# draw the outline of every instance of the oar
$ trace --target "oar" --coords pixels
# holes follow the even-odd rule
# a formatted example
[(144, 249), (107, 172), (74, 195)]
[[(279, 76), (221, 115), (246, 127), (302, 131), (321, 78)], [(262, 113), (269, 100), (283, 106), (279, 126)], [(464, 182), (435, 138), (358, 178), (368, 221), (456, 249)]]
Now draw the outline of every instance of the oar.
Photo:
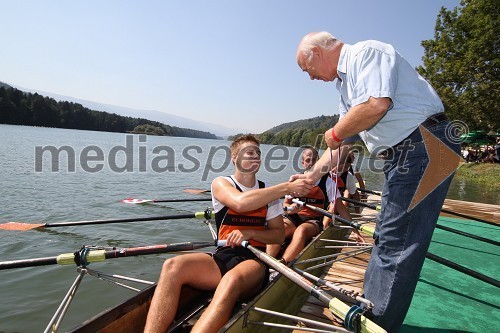
[(360, 316), (362, 309), (355, 305), (350, 307), (340, 300), (330, 295), (325, 291), (319, 288), (296, 272), (269, 255), (252, 246), (248, 241), (244, 241), (241, 245), (247, 248), (259, 258), (263, 262), (283, 275), (323, 303), (329, 307), (330, 311), (338, 317), (344, 320), (344, 326), (350, 330), (355, 330), (358, 322), (357, 319), (359, 315), (360, 332), (365, 333), (381, 333), (386, 331), (364, 316)]
[(363, 225), (360, 224), (353, 221), (350, 221), (337, 215), (330, 213), (330, 212), (315, 206), (304, 203), (306, 202), (301, 201), (295, 198), (291, 200), (293, 201), (293, 202), (298, 204), (299, 205), (304, 206), (321, 214), (344, 224), (352, 227), (372, 237), (374, 233), (374, 229), (370, 227)]
[(364, 189), (362, 189), (358, 187), (357, 188), (358, 191), (370, 194), (372, 194), (380, 196), (383, 194), (381, 192)]
[(109, 259), (124, 257), (174, 252), (188, 251), (217, 245), (213, 242), (191, 242), (157, 245), (146, 246), (130, 248), (125, 248), (109, 250), (99, 249), (95, 250), (91, 249), (77, 251), (73, 253), (65, 253), (57, 256), (31, 259), (16, 260), (0, 262), (0, 270), (49, 265), (64, 265), (77, 264), (77, 265), (103, 261)]
[[(436, 224), (436, 228), (440, 229), (467, 237), (495, 245), (500, 246), (500, 242), (490, 239), (479, 236), (459, 230), (452, 228)], [(361, 202), (347, 198), (341, 197), (341, 200), (343, 200), (347, 202), (353, 203), (357, 205), (366, 207), (375, 210), (380, 211), (380, 206)]]
[(211, 190), (195, 189), (185, 189), (184, 192), (188, 193), (195, 194), (210, 193), (211, 191)]
[[(476, 217), (460, 213), (459, 213), (442, 208), (441, 211), (447, 214), (453, 215), (467, 219), (473, 220), (487, 224), (493, 225), (495, 226), (499, 226), (499, 224), (491, 221), (486, 220)], [(359, 191), (380, 196), (383, 195), (379, 192), (358, 188), (357, 188)]]
[(357, 205), (362, 206), (379, 211), (380, 211), (381, 207), (379, 205), (375, 205), (362, 202), (348, 198), (344, 197), (340, 197), (341, 200)]
[(118, 219), (97, 220), (85, 221), (63, 222), (54, 223), (34, 224), (22, 222), (9, 222), (0, 224), (0, 229), (8, 230), (21, 231), (29, 230), (37, 228), (48, 228), (72, 226), (115, 223), (141, 222), (146, 221), (168, 220), (173, 219), (187, 219), (191, 218), (206, 219), (214, 218), (214, 213), (202, 212), (196, 212), (196, 213), (173, 215), (146, 217), (141, 217)]
[(185, 202), (194, 202), (207, 201), (211, 201), (211, 198), (203, 198), (181, 199), (143, 199), (127, 198), (119, 202), (123, 203), (134, 204), (156, 203), (166, 203)]

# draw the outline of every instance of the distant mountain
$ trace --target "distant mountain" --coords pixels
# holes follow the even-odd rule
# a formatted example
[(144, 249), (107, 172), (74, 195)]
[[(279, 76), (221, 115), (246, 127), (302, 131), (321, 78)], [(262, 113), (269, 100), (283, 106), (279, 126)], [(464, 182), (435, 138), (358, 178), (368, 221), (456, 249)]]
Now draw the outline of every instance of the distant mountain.
[(329, 116), (321, 116), (300, 120), (279, 125), (272, 128), (258, 135), (260, 141), (265, 144), (269, 144), (291, 146), (299, 147), (305, 145), (311, 145), (320, 148), (323, 143), (324, 132), (335, 125), (339, 119), (339, 115)]
[(89, 109), (114, 113), (125, 116), (143, 118), (160, 122), (172, 126), (187, 128), (210, 132), (224, 138), (235, 133), (243, 131), (242, 129), (233, 129), (218, 125), (171, 114), (159, 111), (151, 110), (143, 110), (95, 102), (43, 91), (16, 86), (12, 86), (25, 92), (37, 93), (41, 95), (50, 97), (58, 101), (65, 101), (77, 103), (89, 108)]
[(289, 130), (311, 129), (318, 128), (330, 128), (339, 121), (339, 115), (331, 116), (325, 116), (323, 115), (316, 117), (295, 121), (281, 124), (270, 129), (264, 132), (276, 134), (282, 131)]
[(99, 111), (86, 107), (81, 104), (68, 101), (57, 101), (53, 98), (35, 93), (28, 92), (3, 84), (0, 88), (0, 123), (5, 124), (35, 126), (85, 130), (127, 133), (127, 132), (182, 137), (217, 139), (218, 137), (210, 132), (174, 126), (143, 118), (132, 117), (104, 111)]

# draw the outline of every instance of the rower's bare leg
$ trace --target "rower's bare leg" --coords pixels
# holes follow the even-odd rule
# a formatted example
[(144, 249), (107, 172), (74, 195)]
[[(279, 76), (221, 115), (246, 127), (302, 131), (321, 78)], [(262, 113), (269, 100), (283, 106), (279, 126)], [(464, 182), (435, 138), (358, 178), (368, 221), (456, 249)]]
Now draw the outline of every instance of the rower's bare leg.
[[(349, 196), (354, 200), (359, 201), (361, 201), (361, 197), (359, 191), (357, 191), (353, 194)], [(362, 213), (361, 212), (361, 208), (362, 207), (359, 206), (355, 207), (355, 212), (358, 214)]]
[(344, 218), (350, 221), (352, 221), (352, 218), (347, 207), (345, 206), (340, 198), (339, 198), (337, 199), (336, 200), (335, 209), (335, 213)]
[(261, 288), (264, 278), (265, 269), (262, 263), (255, 260), (246, 260), (235, 267), (224, 275), (217, 288), (210, 304), (191, 330), (191, 333), (203, 333), (216, 332), (229, 320), (234, 306), (238, 299), (244, 299), (254, 295)]
[[(290, 239), (293, 235), (295, 231), (296, 228), (294, 224), (289, 219), (285, 218), (282, 220), (284, 221), (285, 231), (285, 239)], [(266, 253), (276, 258), (281, 250), (282, 244), (268, 244), (266, 247)]]
[(204, 290), (215, 290), (221, 278), (220, 270), (211, 256), (203, 253), (181, 255), (169, 259), (164, 262), (155, 292), (150, 307), (147, 318), (144, 332), (153, 333), (159, 332), (164, 333), (168, 328), (172, 322), (175, 316), (179, 302), (182, 286), (186, 284)]
[(315, 221), (306, 221), (299, 225), (296, 229), (293, 235), (290, 243), (286, 249), (282, 257), (287, 263), (292, 260), (296, 257), (298, 253), (303, 250), (307, 242), (315, 236), (321, 231)]

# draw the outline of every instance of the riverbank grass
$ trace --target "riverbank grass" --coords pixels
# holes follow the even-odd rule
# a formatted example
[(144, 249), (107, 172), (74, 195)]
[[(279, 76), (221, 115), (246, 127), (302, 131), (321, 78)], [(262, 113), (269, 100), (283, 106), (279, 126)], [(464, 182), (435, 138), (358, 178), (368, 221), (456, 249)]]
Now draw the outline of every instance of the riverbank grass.
[(460, 166), (455, 175), (455, 178), (464, 179), (468, 181), (472, 181), (482, 186), (487, 190), (494, 191), (500, 191), (500, 183), (498, 180), (500, 173), (500, 164), (484, 163), (465, 163)]

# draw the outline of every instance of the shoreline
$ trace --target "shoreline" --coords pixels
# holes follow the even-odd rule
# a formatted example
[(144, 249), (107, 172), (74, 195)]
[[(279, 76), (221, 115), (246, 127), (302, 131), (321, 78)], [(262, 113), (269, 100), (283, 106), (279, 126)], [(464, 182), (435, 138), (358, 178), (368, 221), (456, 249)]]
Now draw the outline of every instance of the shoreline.
[(488, 163), (465, 163), (460, 166), (457, 171), (454, 177), (458, 180), (464, 180), (476, 183), (478, 185), (483, 186), (485, 190), (492, 191), (500, 191), (500, 182), (498, 182), (498, 176), (500, 173), (500, 164)]

